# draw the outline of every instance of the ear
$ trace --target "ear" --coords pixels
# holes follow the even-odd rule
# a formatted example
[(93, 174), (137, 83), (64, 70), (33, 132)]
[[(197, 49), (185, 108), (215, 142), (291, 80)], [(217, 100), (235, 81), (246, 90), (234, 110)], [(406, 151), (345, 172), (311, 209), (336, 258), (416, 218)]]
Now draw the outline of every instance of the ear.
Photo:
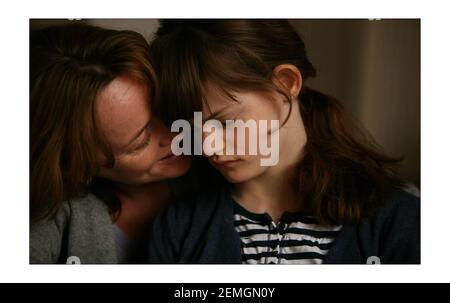
[(287, 91), (292, 97), (296, 99), (300, 92), (302, 85), (302, 76), (299, 70), (295, 65), (289, 64), (282, 64), (275, 67), (272, 73), (272, 81), (281, 88)]

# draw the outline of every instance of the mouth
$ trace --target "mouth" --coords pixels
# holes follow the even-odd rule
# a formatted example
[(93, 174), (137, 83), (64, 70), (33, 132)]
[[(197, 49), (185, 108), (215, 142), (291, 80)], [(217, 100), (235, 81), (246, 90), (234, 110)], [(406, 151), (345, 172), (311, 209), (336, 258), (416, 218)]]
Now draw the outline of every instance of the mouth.
[(230, 167), (241, 161), (240, 159), (236, 159), (232, 160), (227, 160), (217, 161), (213, 161), (214, 165), (218, 166), (219, 167)]
[(163, 157), (159, 160), (157, 161), (160, 163), (166, 164), (167, 163), (172, 162), (172, 161), (177, 159), (177, 156), (176, 156), (170, 151), (167, 155)]

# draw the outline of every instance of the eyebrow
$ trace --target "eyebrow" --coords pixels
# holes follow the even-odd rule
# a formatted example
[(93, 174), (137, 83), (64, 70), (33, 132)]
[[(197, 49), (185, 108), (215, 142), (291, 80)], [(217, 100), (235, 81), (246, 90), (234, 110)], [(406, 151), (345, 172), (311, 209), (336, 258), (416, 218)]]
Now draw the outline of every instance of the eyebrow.
[(209, 117), (205, 118), (203, 118), (203, 122), (208, 121), (206, 120), (211, 120), (216, 118), (221, 114), (225, 111), (224, 110), (220, 110), (222, 111), (219, 111), (210, 115)]
[(133, 143), (136, 139), (140, 137), (140, 136), (145, 130), (149, 125), (151, 123), (151, 119), (137, 132), (127, 144), (127, 146), (128, 146)]
[[(217, 111), (218, 112), (213, 113), (207, 118), (202, 118), (203, 122), (207, 120), (211, 120), (218, 117), (219, 116), (228, 110), (229, 110), (229, 108), (228, 106), (224, 106), (224, 107)], [(208, 102), (205, 102), (206, 105), (210, 112), (211, 112), (211, 110), (210, 106)], [(236, 103), (240, 103), (240, 101), (236, 99), (238, 98), (232, 97), (231, 98), (232, 100), (238, 102)]]
[[(222, 108), (216, 112), (211, 114), (209, 117), (201, 119), (203, 120), (203, 122), (208, 120), (212, 120), (212, 119), (216, 118), (228, 110), (228, 107), (226, 106)], [(210, 111), (210, 108), (208, 104), (208, 108)]]

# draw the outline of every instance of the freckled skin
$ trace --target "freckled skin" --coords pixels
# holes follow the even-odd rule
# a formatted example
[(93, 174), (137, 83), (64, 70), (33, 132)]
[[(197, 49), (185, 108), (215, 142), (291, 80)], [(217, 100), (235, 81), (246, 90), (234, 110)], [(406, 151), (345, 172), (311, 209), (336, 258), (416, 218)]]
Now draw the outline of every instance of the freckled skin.
[[(113, 150), (116, 160), (114, 168), (102, 168), (98, 174), (102, 177), (122, 184), (137, 185), (160, 181), (180, 176), (187, 172), (191, 163), (191, 158), (187, 156), (181, 156), (172, 161), (167, 162), (159, 161), (170, 153), (170, 145), (173, 135), (165, 125), (151, 113), (149, 95), (147, 88), (137, 80), (123, 76), (115, 79), (100, 93), (96, 101), (96, 110), (100, 127)], [(134, 137), (150, 121), (149, 125), (133, 143), (129, 144)], [(145, 145), (145, 147), (137, 149), (137, 148)]]

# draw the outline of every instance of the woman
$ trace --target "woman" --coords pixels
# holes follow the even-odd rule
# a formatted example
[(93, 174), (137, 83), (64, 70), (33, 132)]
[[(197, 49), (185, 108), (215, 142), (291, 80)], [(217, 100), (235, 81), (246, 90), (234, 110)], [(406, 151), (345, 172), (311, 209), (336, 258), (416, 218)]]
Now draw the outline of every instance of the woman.
[(204, 130), (204, 141), (211, 141), (211, 134), (220, 138), (212, 153), (204, 151), (210, 163), (227, 181), (213, 190), (204, 187), (203, 193), (190, 201), (178, 203), (166, 210), (155, 220), (150, 247), (151, 263), (239, 263), (254, 264), (265, 263), (288, 264), (355, 263), (420, 263), (420, 201), (403, 190), (404, 182), (395, 173), (395, 167), (400, 160), (386, 156), (355, 123), (348, 119), (338, 101), (305, 86), (306, 79), (315, 76), (315, 69), (308, 59), (303, 41), (286, 20), (171, 20), (163, 23), (151, 47), (157, 70), (161, 78), (161, 99), (164, 105), (163, 115), (169, 120), (190, 119), (199, 110), (206, 121), (213, 118), (228, 127), (229, 121), (260, 122), (279, 121), (279, 128), (260, 129), (256, 137), (267, 136), (272, 143), (279, 143), (279, 161), (270, 166), (261, 165), (263, 153), (239, 155), (234, 152), (239, 148), (236, 136)]
[(151, 222), (156, 213), (170, 202), (173, 194), (167, 180), (185, 174), (190, 166), (190, 158), (173, 156), (170, 149), (172, 135), (154, 114), (154, 109), (158, 101), (158, 83), (150, 61), (148, 43), (136, 32), (109, 30), (82, 24), (74, 24), (65, 26), (48, 28), (32, 33), (31, 42), (31, 212), (30, 263), (64, 263), (68, 260), (84, 263), (126, 263), (141, 262), (146, 250), (142, 245), (148, 235)]

